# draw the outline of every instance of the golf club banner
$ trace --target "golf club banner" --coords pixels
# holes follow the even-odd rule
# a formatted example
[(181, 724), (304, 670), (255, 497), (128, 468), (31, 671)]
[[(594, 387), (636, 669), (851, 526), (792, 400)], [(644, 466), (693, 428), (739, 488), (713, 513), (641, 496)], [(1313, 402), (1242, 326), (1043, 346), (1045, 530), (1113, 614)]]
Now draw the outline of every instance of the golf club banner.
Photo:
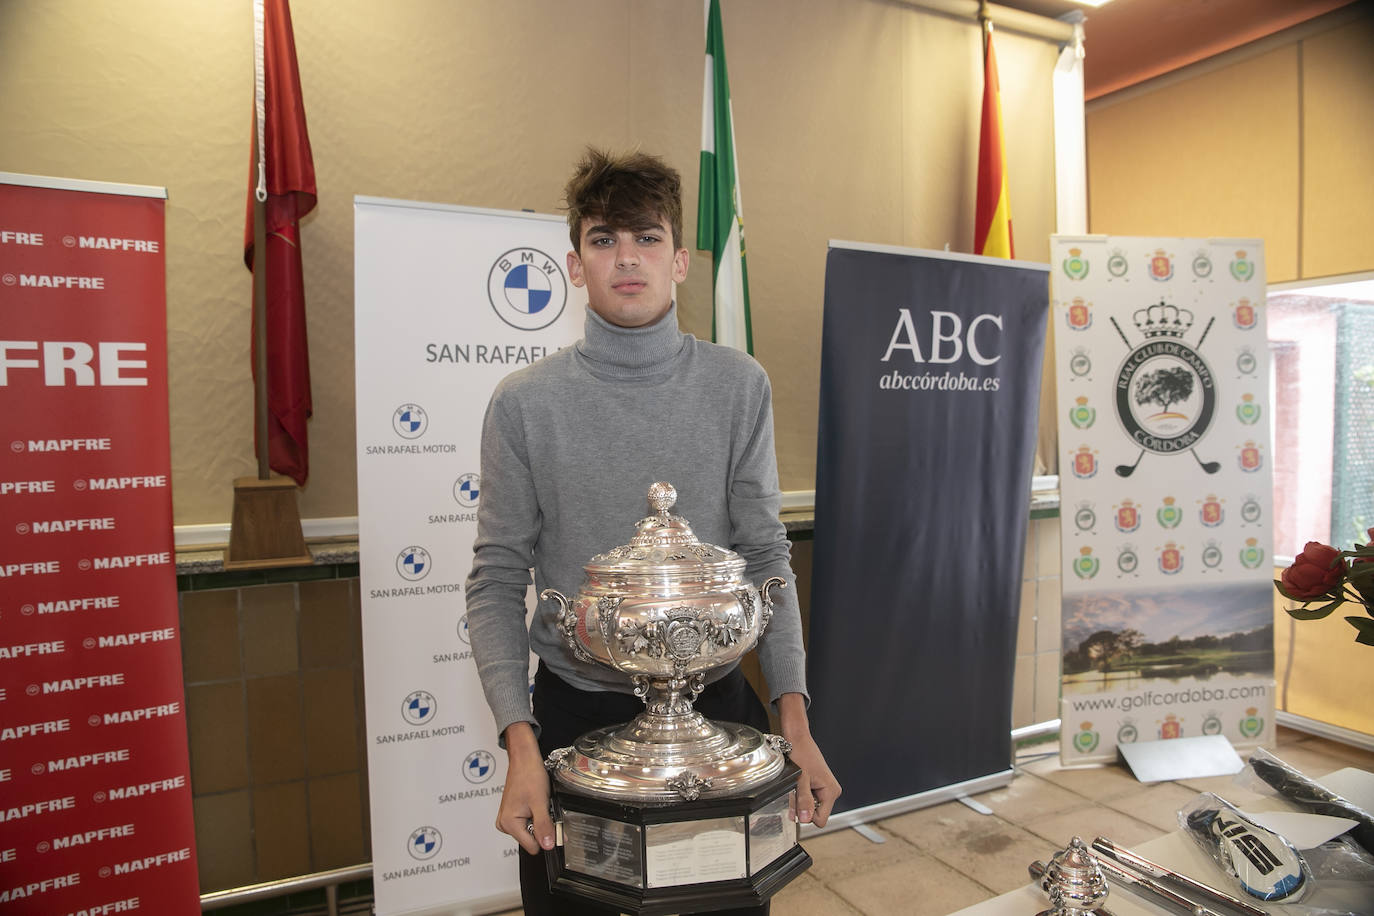
[(517, 845), (494, 829), (507, 764), (471, 658), (462, 588), (472, 564), (480, 491), (480, 431), (490, 395), (504, 375), (578, 340), (583, 330), (585, 295), (568, 281), (563, 263), (570, 246), (565, 222), (557, 217), (356, 197), (355, 202), (355, 331), (358, 489), (363, 628), (375, 908), (380, 916), (507, 902), (518, 893)]
[(808, 660), (813, 732), (846, 789), (839, 805), (857, 810), (1009, 771), (1012, 680), (1048, 301), (1047, 266), (987, 257), (831, 242), (826, 270), (821, 369), (814, 556)]
[(0, 831), (0, 911), (6, 914), (139, 913), (200, 913), (173, 550), (166, 334), (163, 189), (0, 174)]
[(1059, 404), (1063, 650), (1061, 757), (1065, 764), (1112, 760), (1123, 743), (1218, 734), (1243, 747), (1272, 740), (1274, 712), (1273, 681), (1271, 483), (1263, 246), (1258, 240), (1053, 236), (1052, 288)]

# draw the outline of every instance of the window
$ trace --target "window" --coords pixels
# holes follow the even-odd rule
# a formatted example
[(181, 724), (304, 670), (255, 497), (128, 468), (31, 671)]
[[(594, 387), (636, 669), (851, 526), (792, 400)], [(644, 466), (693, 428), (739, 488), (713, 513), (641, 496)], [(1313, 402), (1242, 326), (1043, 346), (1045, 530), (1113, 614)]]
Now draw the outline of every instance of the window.
[(1269, 287), (1268, 339), (1271, 363), (1271, 435), (1274, 463), (1275, 556), (1285, 564), (1311, 539), (1343, 547), (1367, 540), (1366, 530), (1374, 525), (1374, 278), (1363, 276), (1345, 282), (1331, 281), (1281, 284)]

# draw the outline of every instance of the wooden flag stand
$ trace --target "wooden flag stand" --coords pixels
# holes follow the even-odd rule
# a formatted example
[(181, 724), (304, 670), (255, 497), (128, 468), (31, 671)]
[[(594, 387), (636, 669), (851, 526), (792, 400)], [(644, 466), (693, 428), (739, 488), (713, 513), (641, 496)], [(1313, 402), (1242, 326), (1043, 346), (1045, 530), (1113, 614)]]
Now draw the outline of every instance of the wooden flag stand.
[(253, 276), (256, 362), (255, 381), (256, 430), (258, 478), (246, 477), (235, 479), (230, 538), (223, 564), (225, 570), (234, 570), (311, 565), (314, 559), (306, 546), (301, 527), (294, 482), (288, 478), (272, 477), (268, 461), (268, 437), (266, 299), (266, 254), (265, 201), (257, 199), (254, 209), (254, 255)]
[(276, 477), (265, 480), (252, 477), (235, 479), (233, 511), (229, 545), (226, 549), (223, 565), (226, 570), (281, 567), (313, 564), (313, 558), (307, 548), (301, 529), (294, 482), (288, 478)]

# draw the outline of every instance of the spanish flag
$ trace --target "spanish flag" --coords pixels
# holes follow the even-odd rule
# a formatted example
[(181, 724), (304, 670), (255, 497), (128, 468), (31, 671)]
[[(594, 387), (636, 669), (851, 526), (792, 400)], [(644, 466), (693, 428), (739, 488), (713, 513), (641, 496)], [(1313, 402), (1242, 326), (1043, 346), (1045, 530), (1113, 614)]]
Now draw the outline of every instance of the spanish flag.
[(975, 254), (1014, 259), (1014, 250), (1006, 164), (1005, 146), (1000, 101), (1000, 89), (992, 40), (992, 28), (989, 22), (985, 34), (985, 73), (980, 136), (975, 226)]
[[(288, 0), (255, 0), (255, 110), (244, 238), (244, 261), (250, 271), (254, 269), (254, 211), (257, 200), (265, 203), (266, 235), (265, 260), (267, 352), (266, 367), (268, 460), (270, 469), (292, 478), (299, 485), (304, 487), (309, 471), (307, 421), (313, 412), (309, 366), (299, 222), (316, 206), (317, 190), (298, 68)], [(252, 335), (252, 366), (257, 382), (256, 325)]]

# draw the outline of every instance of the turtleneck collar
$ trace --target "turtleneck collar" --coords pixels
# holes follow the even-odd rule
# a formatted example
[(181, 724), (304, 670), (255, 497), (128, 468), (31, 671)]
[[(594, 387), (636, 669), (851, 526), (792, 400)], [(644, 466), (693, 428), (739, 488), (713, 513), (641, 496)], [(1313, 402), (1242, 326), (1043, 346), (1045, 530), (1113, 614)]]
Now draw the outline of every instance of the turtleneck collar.
[(576, 346), (578, 353), (590, 362), (592, 370), (609, 376), (642, 378), (652, 375), (681, 352), (687, 335), (678, 328), (675, 301), (665, 316), (653, 325), (637, 328), (625, 328), (610, 324), (587, 307), (583, 338)]

